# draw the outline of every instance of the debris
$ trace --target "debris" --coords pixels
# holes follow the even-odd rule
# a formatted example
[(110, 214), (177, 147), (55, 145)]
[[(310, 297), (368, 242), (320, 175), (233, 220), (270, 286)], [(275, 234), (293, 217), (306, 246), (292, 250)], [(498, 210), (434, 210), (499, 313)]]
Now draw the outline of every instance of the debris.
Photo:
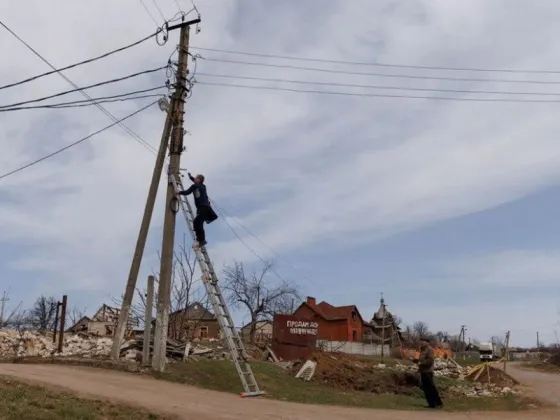
[(309, 360), (304, 363), (304, 364), (295, 377), (300, 378), (306, 381), (310, 381), (312, 378), (315, 372), (315, 370), (317, 366), (317, 362)]

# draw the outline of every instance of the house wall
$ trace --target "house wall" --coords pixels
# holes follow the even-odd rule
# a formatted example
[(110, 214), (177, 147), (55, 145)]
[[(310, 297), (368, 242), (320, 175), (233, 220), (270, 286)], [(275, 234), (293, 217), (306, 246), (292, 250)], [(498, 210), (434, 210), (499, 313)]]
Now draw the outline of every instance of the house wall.
[(347, 326), (347, 336), (345, 341), (354, 342), (363, 342), (363, 321), (360, 316), (356, 311), (355, 316), (348, 319)]
[[(366, 344), (358, 342), (339, 341), (317, 340), (317, 347), (323, 351), (328, 352), (339, 352), (349, 354), (376, 356), (380, 356), (382, 353), (382, 346), (374, 344)], [(384, 345), (383, 354), (389, 356), (390, 354), (390, 346)]]
[(220, 328), (217, 320), (187, 320), (180, 316), (170, 316), (169, 322), (168, 333), (169, 338), (181, 341), (189, 339), (202, 338), (202, 332), (204, 326), (207, 330), (207, 335), (203, 338), (214, 339), (220, 338)]

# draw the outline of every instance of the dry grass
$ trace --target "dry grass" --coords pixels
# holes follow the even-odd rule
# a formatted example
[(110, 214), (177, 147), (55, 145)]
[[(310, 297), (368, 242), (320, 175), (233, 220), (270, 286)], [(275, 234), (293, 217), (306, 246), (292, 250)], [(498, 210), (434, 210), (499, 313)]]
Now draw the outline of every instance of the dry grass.
[(94, 399), (83, 399), (66, 392), (55, 391), (44, 387), (28, 385), (8, 377), (0, 376), (0, 420), (132, 420), (171, 420), (173, 417), (159, 415), (137, 408)]
[[(255, 361), (251, 364), (260, 388), (266, 391), (264, 398), (312, 404), (328, 404), (344, 406), (406, 410), (420, 410), (425, 404), (421, 390), (417, 388), (412, 395), (377, 395), (367, 392), (339, 389), (315, 382), (306, 382), (296, 379), (285, 371), (273, 364)], [(237, 374), (231, 362), (226, 360), (211, 360), (204, 358), (192, 359), (187, 363), (173, 363), (168, 366), (165, 373), (153, 373), (146, 369), (135, 367), (129, 363), (116, 362), (101, 360), (89, 360), (52, 358), (54, 359), (19, 359), (18, 363), (35, 363), (72, 364), (124, 371), (153, 376), (157, 379), (186, 384), (202, 388), (237, 394), (243, 391)], [(488, 398), (484, 397), (470, 398), (455, 396), (444, 397), (445, 411), (516, 411), (534, 408), (542, 405), (534, 401), (520, 396), (510, 395), (504, 397)], [(449, 378), (437, 377), (436, 383), (444, 395), (446, 389), (454, 385), (456, 381)], [(96, 419), (99, 417), (84, 417), (84, 419)], [(56, 419), (58, 417), (45, 417), (44, 419)]]

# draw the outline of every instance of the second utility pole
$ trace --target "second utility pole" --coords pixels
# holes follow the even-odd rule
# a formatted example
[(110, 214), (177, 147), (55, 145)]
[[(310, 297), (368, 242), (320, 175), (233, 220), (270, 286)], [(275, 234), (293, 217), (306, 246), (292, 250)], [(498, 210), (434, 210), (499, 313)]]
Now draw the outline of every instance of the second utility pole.
[(167, 190), (166, 196), (160, 271), (159, 276), (156, 321), (154, 340), (154, 350), (152, 362), (152, 368), (157, 371), (163, 372), (165, 368), (168, 330), (168, 325), (173, 264), (176, 215), (179, 209), (179, 203), (171, 180), (174, 176), (178, 181), (180, 174), (180, 160), (183, 149), (183, 137), (184, 133), (183, 124), (184, 105), (186, 93), (189, 35), (189, 27), (187, 22), (168, 29), (180, 28), (180, 37), (176, 93), (178, 98), (176, 108), (168, 112), (175, 112), (173, 131), (170, 144), (170, 159)]

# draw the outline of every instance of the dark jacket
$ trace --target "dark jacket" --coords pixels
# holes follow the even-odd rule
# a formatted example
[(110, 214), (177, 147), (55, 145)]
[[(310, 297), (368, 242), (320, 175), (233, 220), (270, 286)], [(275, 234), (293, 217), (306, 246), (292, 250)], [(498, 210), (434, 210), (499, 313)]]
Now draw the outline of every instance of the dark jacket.
[(430, 346), (426, 346), (425, 348), (421, 350), (419, 357), (418, 364), (418, 371), (421, 373), (434, 373), (434, 354), (433, 350)]
[(210, 204), (207, 193), (206, 186), (202, 184), (193, 183), (187, 190), (179, 192), (180, 195), (188, 195), (193, 194), (196, 208), (199, 209), (202, 207), (210, 207)]

